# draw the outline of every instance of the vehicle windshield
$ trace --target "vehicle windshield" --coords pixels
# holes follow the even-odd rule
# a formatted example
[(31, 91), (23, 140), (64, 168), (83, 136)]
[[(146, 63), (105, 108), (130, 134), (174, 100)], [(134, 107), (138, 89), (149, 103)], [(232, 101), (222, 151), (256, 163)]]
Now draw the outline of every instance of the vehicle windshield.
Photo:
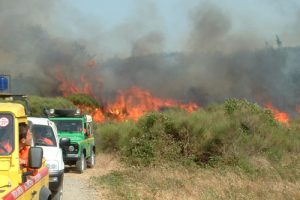
[(11, 154), (14, 148), (14, 120), (12, 115), (10, 114), (8, 114), (0, 113), (0, 155), (7, 155)]
[(32, 124), (30, 129), (32, 134), (33, 140), (35, 146), (57, 146), (55, 138), (54, 133), (51, 127), (46, 125), (42, 125)]
[(81, 120), (54, 120), (52, 121), (56, 124), (58, 132), (66, 132), (75, 133), (82, 132), (83, 129), (82, 122)]

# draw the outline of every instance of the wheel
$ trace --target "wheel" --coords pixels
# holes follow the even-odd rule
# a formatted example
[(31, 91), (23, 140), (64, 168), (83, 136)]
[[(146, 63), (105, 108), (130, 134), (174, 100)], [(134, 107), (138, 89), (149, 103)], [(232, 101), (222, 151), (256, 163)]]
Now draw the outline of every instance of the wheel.
[(95, 165), (95, 153), (92, 149), (91, 154), (90, 158), (87, 160), (87, 165), (89, 168), (93, 168)]
[(84, 154), (82, 153), (79, 160), (77, 160), (76, 165), (76, 167), (79, 172), (79, 173), (83, 173), (83, 172), (86, 168), (86, 162)]
[(54, 194), (53, 192), (53, 196), (52, 200), (62, 200), (63, 198), (63, 185), (61, 185), (61, 186), (58, 190), (58, 192), (57, 190)]

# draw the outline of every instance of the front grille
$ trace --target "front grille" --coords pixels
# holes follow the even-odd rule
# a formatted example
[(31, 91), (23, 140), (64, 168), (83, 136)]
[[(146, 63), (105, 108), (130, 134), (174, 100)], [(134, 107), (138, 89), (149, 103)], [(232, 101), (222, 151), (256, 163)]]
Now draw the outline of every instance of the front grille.
[(69, 154), (77, 154), (79, 149), (79, 145), (77, 143), (73, 143), (68, 146), (65, 146), (63, 149), (64, 153)]

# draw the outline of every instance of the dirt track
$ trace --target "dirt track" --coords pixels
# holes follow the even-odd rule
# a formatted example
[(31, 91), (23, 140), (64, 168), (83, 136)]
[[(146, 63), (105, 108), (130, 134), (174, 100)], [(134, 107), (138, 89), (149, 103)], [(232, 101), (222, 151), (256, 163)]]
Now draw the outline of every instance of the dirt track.
[(83, 174), (77, 173), (74, 167), (66, 167), (66, 169), (64, 181), (64, 185), (63, 200), (78, 200), (76, 199), (85, 200), (93, 200), (104, 199), (102, 195), (103, 191), (101, 191), (99, 185), (98, 187), (91, 184), (90, 178), (94, 176), (100, 176), (108, 173), (112, 170), (115, 170), (120, 168), (119, 164), (113, 155), (106, 155), (102, 154), (97, 156), (96, 160), (96, 164), (94, 168), (85, 170)]
[(74, 200), (78, 199), (85, 200), (95, 200), (98, 198), (97, 191), (93, 188), (91, 188), (89, 181), (89, 177), (86, 175), (78, 174), (75, 172), (68, 172), (66, 173), (65, 174), (64, 185), (63, 200)]

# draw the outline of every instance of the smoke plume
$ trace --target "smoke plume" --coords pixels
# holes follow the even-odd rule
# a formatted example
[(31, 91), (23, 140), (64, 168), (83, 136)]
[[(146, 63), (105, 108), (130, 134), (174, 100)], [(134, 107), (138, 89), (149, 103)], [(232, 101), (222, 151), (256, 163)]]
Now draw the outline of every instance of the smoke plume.
[[(162, 98), (170, 98), (184, 102), (192, 101), (202, 105), (223, 101), (227, 98), (245, 98), (262, 104), (270, 101), (277, 107), (293, 114), (300, 103), (300, 93), (298, 89), (300, 85), (300, 75), (299, 60), (300, 49), (297, 36), (300, 31), (298, 27), (292, 29), (293, 25), (299, 24), (299, 7), (295, 6), (296, 12), (294, 17), (283, 32), (274, 32), (267, 40), (261, 32), (261, 27), (249, 22), (249, 26), (245, 25), (236, 25), (237, 18), (220, 6), (212, 3), (203, 3), (186, 14), (190, 25), (190, 30), (183, 36), (184, 40), (180, 40), (181, 51), (167, 52), (166, 43), (168, 39), (161, 17), (155, 3), (139, 4), (134, 15), (130, 16), (127, 21), (105, 33), (100, 24), (93, 24), (93, 20), (82, 18), (75, 9), (67, 8), (61, 10), (62, 2), (58, 0), (43, 3), (37, 0), (32, 0), (24, 2), (0, 0), (0, 9), (1, 13), (0, 24), (0, 69), (2, 73), (11, 75), (13, 92), (24, 93), (31, 95), (54, 96), (63, 95), (62, 80), (79, 85), (83, 82), (91, 82), (91, 92), (100, 100), (109, 101), (113, 100), (118, 91), (127, 89), (132, 86), (137, 86), (150, 91), (155, 96)], [(62, 20), (62, 16), (73, 16), (68, 20)], [(152, 9), (146, 9), (142, 6), (148, 6)]]

